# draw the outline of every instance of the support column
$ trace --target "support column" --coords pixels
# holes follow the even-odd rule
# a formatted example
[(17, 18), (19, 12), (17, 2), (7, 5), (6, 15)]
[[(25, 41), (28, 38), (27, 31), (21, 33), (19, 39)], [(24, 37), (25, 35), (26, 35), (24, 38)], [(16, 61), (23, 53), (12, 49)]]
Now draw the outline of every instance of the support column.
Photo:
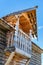
[(15, 34), (14, 41), (16, 41), (15, 44), (17, 47), (19, 44), (17, 42), (18, 39), (17, 39), (19, 27), (19, 19), (18, 15), (16, 15), (14, 16), (18, 19), (17, 20), (15, 28), (15, 31), (16, 29)]
[(15, 52), (12, 52), (7, 61), (5, 64), (5, 65), (9, 65), (13, 58), (15, 54)]

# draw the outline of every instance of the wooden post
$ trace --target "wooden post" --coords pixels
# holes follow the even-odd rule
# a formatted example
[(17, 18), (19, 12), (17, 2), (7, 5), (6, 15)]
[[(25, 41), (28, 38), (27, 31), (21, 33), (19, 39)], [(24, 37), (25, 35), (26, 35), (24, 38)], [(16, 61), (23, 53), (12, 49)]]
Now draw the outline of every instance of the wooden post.
[(14, 31), (12, 31), (11, 34), (11, 44), (10, 42), (11, 46), (13, 46), (14, 40), (13, 36), (14, 38)]
[(15, 55), (15, 52), (12, 52), (7, 61), (5, 64), (5, 65), (9, 65), (12, 60), (14, 55)]
[(6, 36), (7, 38), (7, 47), (9, 47), (10, 43), (10, 32), (8, 31)]

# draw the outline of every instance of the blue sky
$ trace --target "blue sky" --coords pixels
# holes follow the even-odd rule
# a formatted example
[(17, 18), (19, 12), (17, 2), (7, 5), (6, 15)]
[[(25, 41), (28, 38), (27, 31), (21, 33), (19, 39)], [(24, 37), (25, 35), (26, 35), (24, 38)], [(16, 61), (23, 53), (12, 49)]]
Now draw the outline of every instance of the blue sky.
[(17, 11), (26, 9), (31, 8), (37, 5), (38, 5), (37, 14), (37, 18), (38, 30), (38, 41), (36, 40), (33, 41), (42, 48), (43, 48), (43, 0), (0, 0), (0, 18), (4, 16), (13, 12), (16, 12)]

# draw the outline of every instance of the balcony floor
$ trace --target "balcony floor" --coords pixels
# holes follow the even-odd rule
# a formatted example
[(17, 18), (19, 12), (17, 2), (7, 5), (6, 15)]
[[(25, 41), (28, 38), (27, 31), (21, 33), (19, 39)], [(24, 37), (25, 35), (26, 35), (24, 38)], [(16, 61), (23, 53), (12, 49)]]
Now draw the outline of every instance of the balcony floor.
[(30, 58), (31, 58), (31, 54), (27, 53), (24, 51), (18, 48), (17, 47), (15, 52), (25, 57)]

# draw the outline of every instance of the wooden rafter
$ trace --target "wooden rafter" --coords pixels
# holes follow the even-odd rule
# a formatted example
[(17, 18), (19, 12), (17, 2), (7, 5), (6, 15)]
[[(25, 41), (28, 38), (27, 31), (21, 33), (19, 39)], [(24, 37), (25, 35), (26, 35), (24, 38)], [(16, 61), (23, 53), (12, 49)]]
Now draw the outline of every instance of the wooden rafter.
[(19, 14), (10, 14), (12, 15), (10, 15), (2, 18), (5, 20), (13, 26), (15, 26), (18, 19), (17, 20), (16, 15), (18, 16), (19, 15), (19, 24), (20, 22), (19, 27), (20, 28), (27, 34), (29, 34), (29, 30), (32, 30), (32, 36), (35, 37), (36, 36), (37, 38), (37, 29), (36, 16), (36, 9), (33, 10), (27, 11), (26, 11)]

